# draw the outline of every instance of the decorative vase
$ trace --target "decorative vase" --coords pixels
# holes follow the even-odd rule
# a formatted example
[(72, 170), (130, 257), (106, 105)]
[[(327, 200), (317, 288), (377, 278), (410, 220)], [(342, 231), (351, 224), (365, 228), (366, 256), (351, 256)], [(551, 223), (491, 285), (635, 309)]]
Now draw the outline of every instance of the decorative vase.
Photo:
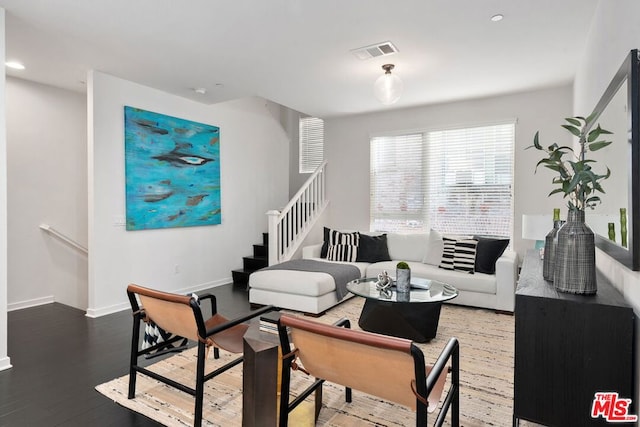
[(410, 291), (411, 269), (396, 269), (396, 289), (397, 293), (407, 293)]
[(627, 209), (625, 208), (620, 208), (620, 220), (621, 230), (620, 228), (621, 236), (621, 245), (626, 248), (627, 246)]
[(615, 223), (608, 223), (608, 236), (611, 241), (615, 242)]
[(396, 302), (410, 302), (410, 292), (397, 292), (396, 295)]
[(554, 281), (554, 286), (559, 292), (589, 295), (595, 294), (597, 290), (595, 259), (595, 248), (594, 233), (585, 223), (585, 212), (581, 210), (569, 210), (567, 221), (558, 231), (557, 236), (558, 240), (555, 254)]
[(558, 219), (554, 219), (553, 229), (545, 236), (545, 245), (543, 263), (543, 278), (548, 281), (554, 281), (554, 269), (556, 252), (557, 242), (557, 235), (559, 228), (566, 222), (559, 219), (559, 216)]

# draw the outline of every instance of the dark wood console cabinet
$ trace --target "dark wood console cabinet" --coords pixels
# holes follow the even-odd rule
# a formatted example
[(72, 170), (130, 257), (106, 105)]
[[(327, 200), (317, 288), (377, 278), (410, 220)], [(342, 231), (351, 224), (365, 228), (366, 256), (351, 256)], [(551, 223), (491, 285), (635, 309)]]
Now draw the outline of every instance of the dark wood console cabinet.
[[(536, 251), (530, 251), (526, 254), (516, 292), (515, 308), (514, 427), (522, 419), (550, 426), (575, 426), (612, 425), (603, 418), (591, 419), (591, 409), (595, 392), (618, 392), (621, 398), (634, 399), (630, 414), (638, 414), (634, 393), (634, 312), (619, 292), (601, 275), (597, 276), (598, 290), (594, 297), (560, 293), (542, 277), (542, 263)], [(615, 423), (625, 425), (629, 423)]]

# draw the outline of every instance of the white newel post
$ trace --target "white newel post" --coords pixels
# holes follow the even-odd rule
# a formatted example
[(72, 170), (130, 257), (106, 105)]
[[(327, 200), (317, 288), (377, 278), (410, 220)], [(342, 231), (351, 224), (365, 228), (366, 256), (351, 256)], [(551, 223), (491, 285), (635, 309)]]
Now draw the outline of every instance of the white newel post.
[(270, 266), (278, 263), (278, 226), (280, 211), (276, 210), (271, 210), (266, 213), (268, 217), (268, 265)]

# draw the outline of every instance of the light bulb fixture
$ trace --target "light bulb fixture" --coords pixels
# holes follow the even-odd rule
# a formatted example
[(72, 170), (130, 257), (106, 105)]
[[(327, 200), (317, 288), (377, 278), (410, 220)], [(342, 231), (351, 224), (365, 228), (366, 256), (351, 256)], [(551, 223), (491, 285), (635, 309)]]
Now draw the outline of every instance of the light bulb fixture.
[(386, 64), (382, 66), (385, 73), (378, 78), (374, 84), (374, 93), (377, 99), (382, 103), (386, 105), (390, 105), (398, 101), (403, 92), (403, 81), (395, 74), (391, 74), (391, 70), (394, 69), (394, 64)]

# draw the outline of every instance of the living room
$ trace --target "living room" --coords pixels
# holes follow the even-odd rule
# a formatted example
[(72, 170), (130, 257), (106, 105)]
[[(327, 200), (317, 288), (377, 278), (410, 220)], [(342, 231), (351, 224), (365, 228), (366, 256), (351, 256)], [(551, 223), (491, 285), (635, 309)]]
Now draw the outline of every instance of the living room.
[[(197, 291), (228, 282), (232, 270), (266, 228), (266, 211), (286, 204), (296, 180), (289, 163), (295, 163), (297, 144), (290, 138), (298, 124), (293, 111), (255, 96), (208, 106), (95, 70), (86, 78), (87, 95), (11, 77), (6, 84), (7, 101), (1, 116), (7, 116), (7, 149), (0, 154), (10, 176), (0, 190), (10, 222), (2, 221), (2, 235), (6, 248), (0, 260), (0, 269), (9, 276), (0, 278), (0, 312), (5, 319), (7, 311), (61, 300), (86, 311), (92, 318), (128, 308), (124, 289), (129, 282), (152, 284), (161, 289), (177, 292)], [(336, 228), (369, 230), (368, 148), (370, 135), (403, 130), (446, 127), (510, 119), (517, 120), (514, 159), (514, 190), (513, 247), (521, 257), (534, 243), (522, 239), (521, 217), (529, 213), (545, 214), (565, 205), (559, 196), (547, 198), (552, 185), (544, 172), (533, 175), (538, 158), (525, 150), (538, 129), (546, 140), (570, 143), (571, 137), (559, 126), (565, 116), (589, 114), (629, 50), (640, 46), (640, 31), (632, 18), (640, 11), (635, 1), (601, 1), (595, 4), (592, 21), (571, 25), (586, 25), (586, 40), (579, 53), (573, 80), (543, 88), (401, 109), (325, 118), (325, 157), (329, 165), (327, 189), (331, 205), (325, 222)], [(123, 193), (124, 185), (122, 106), (130, 105), (221, 127), (223, 224), (219, 226), (127, 232), (121, 223), (125, 210)], [(598, 251), (597, 267), (617, 286), (637, 313), (640, 309), (640, 276)], [(59, 255), (59, 245), (45, 238), (37, 225), (46, 221), (90, 247), (89, 255)], [(34, 145), (43, 133), (24, 135), (17, 132), (18, 144), (10, 136), (17, 123), (27, 129), (35, 119), (46, 124), (50, 142), (46, 147)], [(40, 175), (52, 177), (23, 194), (20, 187), (31, 181), (18, 167), (35, 162)], [(0, 331), (0, 368), (9, 368), (11, 353), (6, 344), (5, 320)], [(58, 209), (38, 217), (25, 214), (32, 210), (35, 198)], [(62, 116), (47, 116), (64, 102)], [(74, 145), (57, 146), (70, 135)], [(40, 115), (34, 118), (26, 111), (37, 111)], [(73, 283), (72, 292), (64, 284)], [(62, 157), (74, 163), (61, 163)]]

